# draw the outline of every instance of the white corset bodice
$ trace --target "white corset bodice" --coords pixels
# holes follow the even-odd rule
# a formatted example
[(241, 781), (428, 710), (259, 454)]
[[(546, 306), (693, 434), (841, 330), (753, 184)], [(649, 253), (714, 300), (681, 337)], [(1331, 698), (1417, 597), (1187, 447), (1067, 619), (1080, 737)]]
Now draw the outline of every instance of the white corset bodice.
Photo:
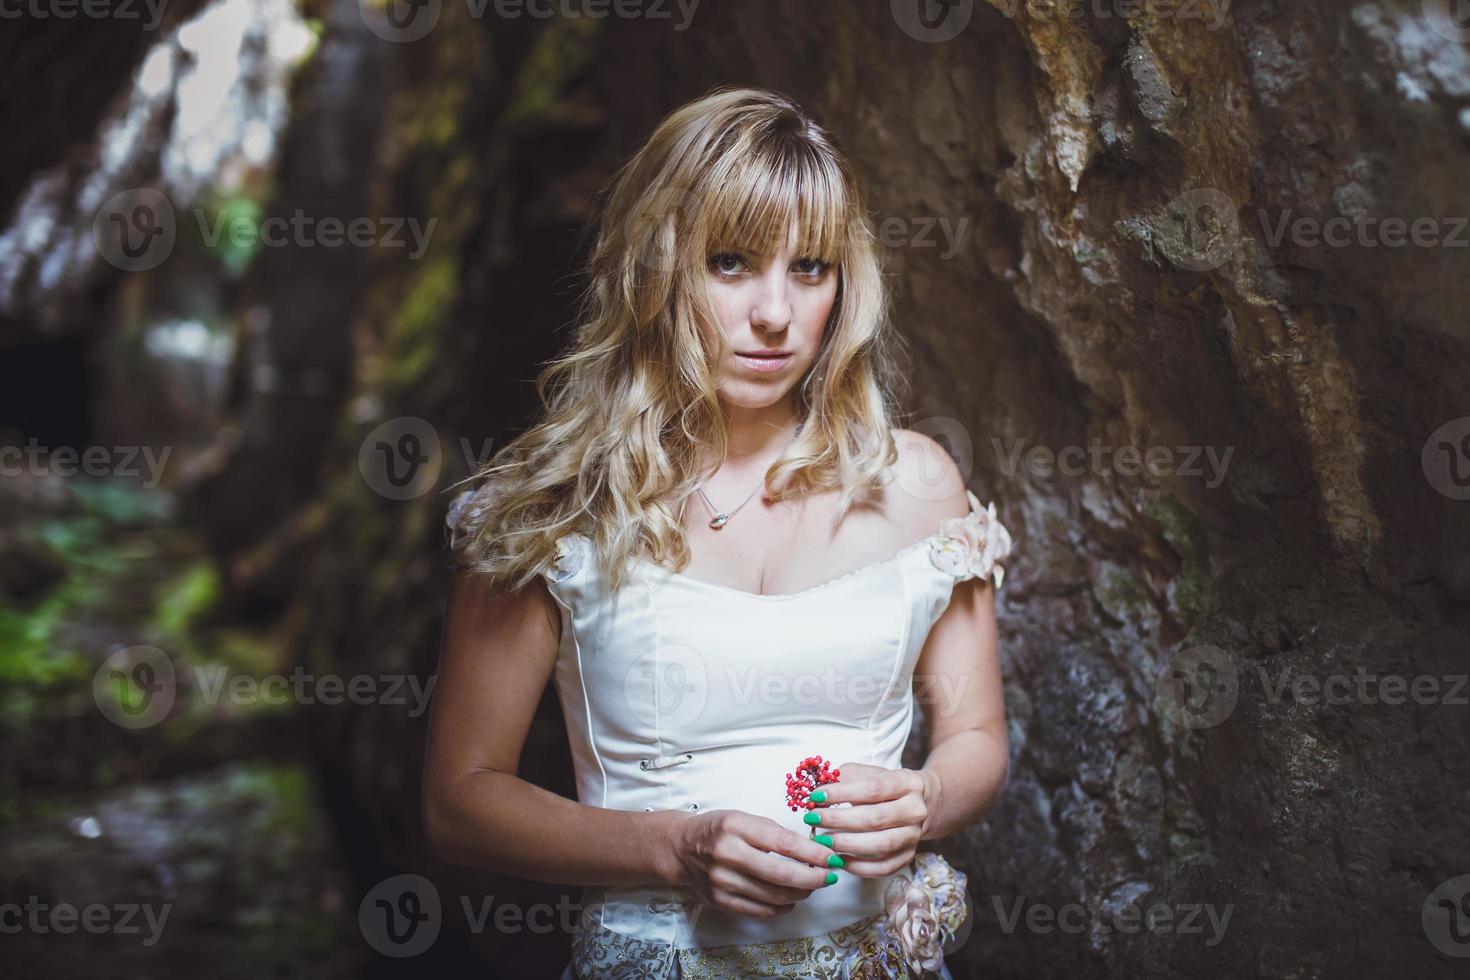
[[(761, 815), (804, 835), (810, 830), (785, 803), (785, 776), (806, 756), (819, 755), (835, 765), (850, 761), (897, 769), (916, 713), (911, 677), (924, 642), (961, 579), (1003, 575), (993, 560), (1009, 551), (1009, 535), (970, 493), (971, 514), (884, 559), (797, 593), (760, 595), (697, 580), (638, 558), (622, 588), (610, 592), (584, 535), (564, 536), (555, 568), (546, 573), (547, 586), (561, 609), (561, 639), (553, 677), (568, 729), (580, 803), (614, 809), (703, 811), (730, 808)], [(769, 942), (828, 933), (882, 911), (886, 879), (861, 878), (840, 871), (836, 883), (816, 890), (790, 913), (767, 921), (738, 916), (700, 904), (690, 889), (655, 886), (587, 888), (583, 926), (664, 947), (705, 947)]]

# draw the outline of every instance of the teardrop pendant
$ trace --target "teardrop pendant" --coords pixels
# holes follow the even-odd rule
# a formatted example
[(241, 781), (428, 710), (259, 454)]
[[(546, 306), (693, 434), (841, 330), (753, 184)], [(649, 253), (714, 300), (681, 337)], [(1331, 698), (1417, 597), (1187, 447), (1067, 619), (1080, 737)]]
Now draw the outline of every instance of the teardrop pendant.
[(717, 530), (724, 526), (724, 525), (728, 520), (730, 515), (726, 514), (718, 515), (709, 522), (710, 527)]

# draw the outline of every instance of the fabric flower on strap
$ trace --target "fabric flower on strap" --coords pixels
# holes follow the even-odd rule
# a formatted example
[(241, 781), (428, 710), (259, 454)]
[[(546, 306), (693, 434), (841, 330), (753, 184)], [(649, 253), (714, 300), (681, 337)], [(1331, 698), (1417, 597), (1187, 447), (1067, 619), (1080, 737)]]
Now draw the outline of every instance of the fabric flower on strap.
[(449, 533), (451, 551), (458, 552), (471, 536), (472, 532), (471, 527), (482, 519), (485, 502), (484, 496), (475, 501), (477, 490), (471, 489), (462, 492), (452, 499), (446, 517), (446, 527)]
[(983, 509), (974, 492), (966, 490), (971, 510), (964, 518), (951, 518), (942, 523), (930, 544), (930, 556), (936, 566), (959, 579), (974, 577), (992, 578), (997, 589), (1003, 584), (1004, 570), (998, 563), (1011, 553), (1012, 540), (1007, 530), (998, 520), (994, 503)]
[(940, 854), (922, 851), (914, 859), (915, 877), (899, 875), (890, 882), (885, 892), (886, 917), (875, 924), (848, 952), (842, 964), (841, 976), (848, 980), (914, 980), (940, 972), (944, 962), (944, 944), (955, 938), (968, 913), (965, 892), (967, 876), (953, 868)]

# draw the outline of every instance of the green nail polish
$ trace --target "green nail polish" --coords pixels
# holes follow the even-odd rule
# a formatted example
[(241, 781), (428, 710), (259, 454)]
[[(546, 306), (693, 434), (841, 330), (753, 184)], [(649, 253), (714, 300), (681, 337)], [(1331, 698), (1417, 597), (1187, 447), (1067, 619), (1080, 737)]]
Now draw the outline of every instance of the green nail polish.
[(826, 801), (826, 791), (818, 789), (812, 792), (809, 796), (809, 798), (812, 802), (821, 803)]
[(840, 856), (834, 853), (829, 855), (827, 861), (827, 866), (833, 868), (840, 868), (845, 866), (845, 860)]
[(819, 834), (812, 838), (813, 841), (829, 848), (833, 847), (831, 835)]
[(809, 811), (803, 815), (803, 821), (809, 825), (816, 825), (820, 823), (821, 815), (815, 811)]
[(826, 876), (825, 881), (826, 886), (835, 883), (838, 879), (837, 871), (829, 871)]

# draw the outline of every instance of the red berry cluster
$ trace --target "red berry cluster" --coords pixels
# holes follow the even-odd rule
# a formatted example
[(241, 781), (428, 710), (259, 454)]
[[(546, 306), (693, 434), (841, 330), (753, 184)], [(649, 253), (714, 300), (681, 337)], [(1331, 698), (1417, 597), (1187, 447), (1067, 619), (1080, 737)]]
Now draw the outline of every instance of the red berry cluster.
[(794, 812), (803, 809), (811, 810), (817, 806), (809, 800), (811, 792), (821, 785), (839, 781), (840, 770), (832, 768), (819, 754), (802, 759), (796, 768), (795, 774), (786, 774), (786, 803)]

